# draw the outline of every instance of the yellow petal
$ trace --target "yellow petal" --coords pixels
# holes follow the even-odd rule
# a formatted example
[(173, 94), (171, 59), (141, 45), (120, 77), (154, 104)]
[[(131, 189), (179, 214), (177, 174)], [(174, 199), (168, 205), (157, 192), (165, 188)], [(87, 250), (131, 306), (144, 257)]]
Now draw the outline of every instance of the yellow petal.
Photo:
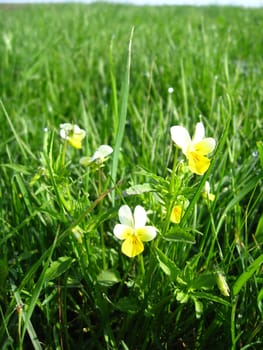
[(129, 257), (134, 257), (143, 252), (144, 248), (143, 244), (139, 238), (140, 237), (134, 236), (136, 235), (131, 235), (123, 242), (121, 250), (122, 250), (122, 253)]
[(214, 139), (212, 138), (206, 138), (198, 142), (193, 145), (194, 151), (195, 152), (201, 155), (206, 155), (210, 153), (214, 150), (216, 143)]
[(170, 218), (171, 222), (176, 223), (176, 224), (180, 223), (182, 214), (182, 208), (180, 206), (176, 205), (172, 210)]
[(215, 195), (211, 193), (208, 194), (208, 199), (213, 202), (215, 199)]
[(208, 169), (210, 165), (210, 160), (206, 157), (195, 152), (191, 152), (186, 156), (188, 157), (189, 165), (190, 170), (194, 173), (198, 175), (203, 175)]
[(68, 143), (69, 141), (70, 145), (77, 149), (81, 149), (82, 147), (82, 146), (81, 142), (83, 138), (81, 135), (81, 138), (78, 134), (77, 136), (75, 135), (71, 136), (69, 136), (68, 139)]

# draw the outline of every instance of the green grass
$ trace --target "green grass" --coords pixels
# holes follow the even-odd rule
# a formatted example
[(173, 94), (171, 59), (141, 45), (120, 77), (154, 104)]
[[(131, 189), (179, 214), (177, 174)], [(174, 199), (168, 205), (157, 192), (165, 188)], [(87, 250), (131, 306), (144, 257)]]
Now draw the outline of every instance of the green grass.
[[(263, 342), (263, 312), (262, 265), (263, 259), (262, 178), (263, 172), (262, 119), (263, 85), (262, 32), (263, 10), (207, 7), (137, 7), (105, 4), (75, 5), (0, 6), (0, 117), (1, 122), (0, 159), (0, 224), (0, 345), (1, 349), (163, 349), (261, 349)], [(192, 134), (201, 117), (208, 135), (217, 139), (217, 147), (211, 158), (211, 166), (203, 176), (194, 175), (178, 162), (186, 158), (172, 143), (169, 130), (172, 125), (183, 125)], [(118, 221), (118, 210), (124, 203), (133, 208), (141, 204), (148, 212), (149, 224), (158, 228), (157, 239), (145, 244), (144, 252), (133, 259), (121, 254), (121, 243), (112, 233)], [(60, 123), (76, 123), (87, 132), (81, 151), (65, 145), (59, 135)], [(92, 155), (100, 144), (110, 144), (115, 151), (102, 167), (84, 167), (79, 164), (80, 157)], [(179, 196), (187, 198), (189, 204), (180, 223), (172, 225), (168, 215)], [(205, 180), (209, 180), (215, 200), (211, 203), (202, 197)], [(174, 93), (168, 93), (168, 87), (174, 87)]]

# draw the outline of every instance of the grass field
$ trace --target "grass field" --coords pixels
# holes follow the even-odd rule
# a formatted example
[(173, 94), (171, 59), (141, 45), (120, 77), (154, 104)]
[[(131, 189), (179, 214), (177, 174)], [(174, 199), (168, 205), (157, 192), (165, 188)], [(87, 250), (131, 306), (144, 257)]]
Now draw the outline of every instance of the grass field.
[[(262, 9), (221, 8), (211, 7), (137, 7), (105, 4), (75, 5), (0, 6), (0, 129), (1, 133), (0, 148), (0, 220), (0, 345), (1, 349), (121, 349), (125, 350), (160, 349), (263, 349), (263, 296), (262, 253), (263, 233), (262, 201), (263, 149), (262, 138), (263, 72)], [(187, 131), (193, 136), (196, 126), (199, 131), (204, 126), (207, 139), (200, 142), (204, 135), (190, 140)], [(101, 144), (111, 146), (114, 153), (95, 152)]]

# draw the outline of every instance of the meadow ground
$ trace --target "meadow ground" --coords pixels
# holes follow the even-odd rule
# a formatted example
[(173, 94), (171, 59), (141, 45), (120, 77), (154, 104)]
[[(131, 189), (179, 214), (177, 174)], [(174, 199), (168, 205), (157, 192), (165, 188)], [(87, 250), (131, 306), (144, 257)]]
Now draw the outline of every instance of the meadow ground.
[[(1, 226), (0, 241), (0, 349), (215, 349), (261, 349), (263, 342), (263, 287), (262, 264), (263, 260), (262, 177), (263, 159), (262, 130), (263, 74), (262, 9), (171, 7), (138, 7), (100, 4), (86, 5), (66, 5), (0, 6), (0, 114), (1, 118), (0, 211)], [(193, 135), (197, 124), (197, 135), (191, 140), (188, 134)], [(203, 126), (208, 139), (203, 139)]]

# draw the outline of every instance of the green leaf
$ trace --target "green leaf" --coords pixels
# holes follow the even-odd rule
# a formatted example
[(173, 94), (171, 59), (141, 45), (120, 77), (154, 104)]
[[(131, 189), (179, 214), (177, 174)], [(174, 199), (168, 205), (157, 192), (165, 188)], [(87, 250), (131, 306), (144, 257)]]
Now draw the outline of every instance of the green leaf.
[(203, 303), (199, 300), (196, 298), (192, 298), (194, 302), (195, 306), (195, 310), (196, 316), (197, 319), (201, 318), (201, 317), (203, 313)]
[(156, 257), (158, 261), (159, 265), (159, 266), (163, 272), (171, 278), (171, 280), (176, 280), (177, 276), (181, 273), (181, 271), (172, 260), (169, 259), (162, 251), (157, 248), (156, 249)]
[(246, 271), (241, 274), (235, 283), (233, 287), (233, 291), (234, 295), (237, 295), (241, 289), (252, 276), (260, 266), (263, 262), (263, 254), (261, 254), (247, 269)]
[(190, 288), (201, 290), (199, 289), (212, 289), (216, 282), (215, 275), (214, 273), (204, 273), (202, 274), (197, 276), (190, 284)]
[[(115, 184), (117, 175), (118, 164), (121, 147), (124, 135), (126, 119), (127, 115), (128, 103), (129, 90), (130, 82), (130, 77), (131, 55), (131, 51), (132, 43), (134, 28), (132, 28), (129, 42), (128, 51), (127, 63), (126, 68), (123, 79), (123, 83), (121, 93), (120, 112), (118, 115), (118, 122), (117, 133), (115, 136), (114, 152), (113, 153), (111, 171), (111, 176), (113, 184)], [(115, 189), (112, 192), (112, 201), (114, 207), (115, 199)]]
[(73, 263), (74, 259), (70, 257), (60, 257), (58, 260), (51, 263), (50, 267), (48, 267), (46, 271), (45, 276), (46, 281), (49, 281), (57, 278), (61, 275), (66, 271), (68, 270), (72, 263)]
[(29, 318), (28, 320), (26, 316), (27, 315), (27, 311), (24, 309), (23, 304), (19, 291), (13, 283), (11, 283), (11, 288), (15, 297), (17, 305), (20, 306), (21, 306), (21, 313), (25, 326), (26, 331), (27, 329), (28, 334), (33, 346), (34, 350), (41, 350), (42, 348), (40, 341), (38, 339), (37, 334)]
[(204, 299), (215, 302), (228, 306), (230, 306), (230, 303), (224, 299), (215, 295), (209, 293), (201, 292), (195, 292), (193, 295), (198, 298), (203, 299)]
[(114, 304), (120, 311), (128, 313), (133, 314), (137, 313), (140, 309), (140, 306), (137, 299), (129, 297), (124, 297), (120, 299), (119, 299), (117, 303), (115, 304)]
[(143, 183), (145, 184), (140, 184), (129, 187), (127, 190), (123, 192), (123, 195), (126, 196), (139, 195), (146, 192), (150, 192), (154, 190), (153, 189), (152, 186), (148, 183)]
[(104, 286), (109, 287), (121, 281), (121, 279), (118, 272), (113, 270), (102, 270), (98, 276), (97, 278), (97, 282), (101, 285)]
[(170, 241), (182, 242), (186, 243), (195, 244), (195, 239), (193, 235), (189, 233), (189, 230), (185, 228), (177, 227), (169, 231), (167, 235), (162, 236), (163, 239)]
[(263, 171), (263, 143), (262, 141), (258, 141), (257, 144), (257, 148), (258, 148), (260, 163)]
[(261, 216), (259, 220), (255, 234), (256, 241), (257, 240), (260, 244), (263, 240), (263, 216)]
[(259, 292), (257, 298), (258, 307), (261, 313), (263, 314), (263, 302), (262, 304), (263, 296), (263, 287)]
[(25, 165), (16, 164), (12, 163), (14, 164), (1, 164), (2, 167), (5, 167), (13, 170), (20, 173), (27, 175), (31, 175), (31, 172), (28, 167), (24, 166)]

